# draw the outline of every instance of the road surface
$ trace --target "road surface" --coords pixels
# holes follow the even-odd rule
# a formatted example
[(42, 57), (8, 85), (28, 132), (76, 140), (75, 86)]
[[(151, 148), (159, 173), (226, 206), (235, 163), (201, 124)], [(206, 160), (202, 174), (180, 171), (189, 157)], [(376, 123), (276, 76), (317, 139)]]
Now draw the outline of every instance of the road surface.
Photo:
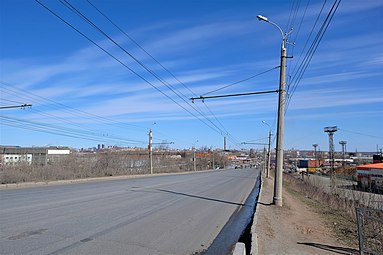
[(137, 254), (141, 255), (184, 254), (190, 255), (199, 253), (208, 248), (232, 214), (245, 205), (246, 199), (255, 185), (259, 171), (254, 169), (241, 169), (177, 175), (160, 176), (109, 181), (18, 189), (10, 189), (0, 190), (0, 254), (21, 254), (25, 255), (44, 254)]

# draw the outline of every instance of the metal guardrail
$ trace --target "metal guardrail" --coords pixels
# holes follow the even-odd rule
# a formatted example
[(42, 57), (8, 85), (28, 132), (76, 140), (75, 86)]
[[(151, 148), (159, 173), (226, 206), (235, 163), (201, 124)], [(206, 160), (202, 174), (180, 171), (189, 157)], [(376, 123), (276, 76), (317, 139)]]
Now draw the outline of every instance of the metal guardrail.
[(356, 215), (358, 232), (359, 246), (359, 251), (361, 255), (383, 255), (383, 209), (360, 208), (356, 208)]

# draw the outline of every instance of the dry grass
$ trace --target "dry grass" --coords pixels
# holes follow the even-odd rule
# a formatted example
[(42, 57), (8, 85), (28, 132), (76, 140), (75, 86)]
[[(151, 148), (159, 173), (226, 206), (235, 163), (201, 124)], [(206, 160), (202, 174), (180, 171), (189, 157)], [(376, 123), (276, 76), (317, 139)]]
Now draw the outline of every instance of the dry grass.
[[(72, 154), (59, 161), (51, 162), (45, 165), (36, 165), (20, 164), (12, 166), (1, 166), (0, 171), (0, 184), (28, 182), (40, 182), (60, 180), (79, 179), (93, 177), (99, 177), (144, 174), (150, 173), (148, 154), (138, 154), (115, 152), (103, 152), (95, 154)], [(170, 158), (165, 154), (153, 155), (153, 173), (160, 173), (183, 172), (195, 170), (191, 155), (186, 154), (180, 158)], [(211, 164), (208, 158), (201, 158), (196, 160), (196, 166), (197, 170), (205, 170), (211, 168)], [(224, 165), (225, 163), (223, 158), (216, 156), (216, 165)]]
[(337, 239), (343, 243), (355, 248), (359, 247), (356, 214), (356, 208), (360, 208), (364, 212), (360, 214), (360, 225), (363, 233), (362, 235), (363, 239), (362, 246), (366, 254), (383, 254), (383, 203), (378, 203), (377, 194), (364, 193), (350, 190), (337, 189), (331, 193), (325, 192), (324, 188), (314, 183), (306, 182), (299, 178), (295, 178), (290, 175), (284, 175), (285, 186), (292, 195), (297, 196), (312, 208), (316, 212), (322, 215), (327, 225), (331, 227), (336, 235)]
[(284, 183), (286, 188), (289, 193), (299, 198), (307, 204), (311, 209), (319, 214), (324, 218), (326, 225), (333, 229), (338, 240), (354, 248), (358, 247), (357, 228), (355, 218), (355, 206), (357, 202), (324, 192), (322, 189), (289, 175), (284, 175)]

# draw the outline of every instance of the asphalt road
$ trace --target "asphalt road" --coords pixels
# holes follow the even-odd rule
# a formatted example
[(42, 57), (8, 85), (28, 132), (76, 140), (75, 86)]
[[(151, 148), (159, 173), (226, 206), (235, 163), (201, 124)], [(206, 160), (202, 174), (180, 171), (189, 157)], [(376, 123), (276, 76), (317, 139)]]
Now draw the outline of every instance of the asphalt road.
[(150, 255), (165, 254), (196, 254), (208, 248), (234, 212), (243, 207), (247, 197), (255, 185), (259, 171), (254, 169), (241, 169), (166, 176), (160, 176), (77, 184), (17, 189), (0, 190), (0, 254), (93, 254), (129, 254)]

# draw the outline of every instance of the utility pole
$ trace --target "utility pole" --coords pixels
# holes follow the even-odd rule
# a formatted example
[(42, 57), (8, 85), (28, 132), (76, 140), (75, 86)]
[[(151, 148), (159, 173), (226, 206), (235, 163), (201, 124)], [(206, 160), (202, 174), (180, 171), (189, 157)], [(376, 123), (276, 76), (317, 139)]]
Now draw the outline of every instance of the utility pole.
[(339, 141), (339, 143), (342, 147), (342, 166), (346, 165), (345, 164), (345, 161), (346, 147), (347, 142), (345, 141)]
[(314, 152), (315, 166), (318, 167), (319, 167), (317, 155), (317, 150), (318, 144), (314, 144), (312, 145), (314, 148)]
[[(271, 130), (269, 133), (269, 141), (268, 143), (264, 143), (248, 142), (243, 142), (240, 144), (245, 144), (262, 145), (267, 145), (269, 149), (267, 150), (269, 151), (266, 155), (265, 146), (264, 149), (264, 164), (263, 168), (267, 171), (264, 171), (267, 177), (269, 177), (270, 161), (270, 157), (271, 153), (270, 149), (271, 139)], [(266, 157), (267, 154), (267, 159)]]
[(331, 186), (331, 190), (334, 191), (335, 187), (335, 167), (334, 148), (333, 137), (334, 133), (338, 130), (337, 126), (330, 126), (324, 128), (324, 132), (328, 133), (329, 139), (329, 147), (330, 165), (330, 174)]
[(280, 32), (282, 36), (281, 50), (280, 69), (279, 97), (278, 104), (278, 118), (277, 129), (276, 152), (276, 167), (274, 185), (274, 192), (273, 203), (278, 206), (282, 207), (282, 185), (283, 179), (284, 147), (284, 122), (285, 106), (286, 88), (285, 90), (286, 82), (286, 61), (287, 55), (285, 46), (289, 33), (284, 33), (280, 26), (275, 23), (270, 21), (265, 17), (261, 15), (257, 15), (257, 18), (261, 21), (266, 22), (276, 27)]
[(195, 148), (193, 145), (193, 156), (194, 170), (196, 173), (196, 157)]
[(196, 140), (193, 145), (192, 150), (193, 148), (193, 166), (195, 173), (196, 171), (196, 150), (195, 146), (198, 141), (199, 140)]
[(149, 151), (150, 167), (150, 174), (153, 174), (153, 161), (152, 157), (153, 159), (152, 150), (152, 129), (150, 129), (149, 134), (149, 143), (148, 147)]
[(215, 170), (215, 160), (214, 151), (212, 151), (212, 169)]
[(267, 174), (267, 154), (265, 146), (263, 152), (264, 156), (263, 156), (264, 158), (263, 171), (266, 176)]
[(267, 160), (266, 177), (269, 178), (270, 172), (271, 156), (271, 142), (272, 134), (271, 130), (269, 130), (268, 143), (268, 152), (267, 156), (268, 158)]
[(227, 149), (227, 144), (226, 135), (224, 138), (224, 151), (228, 150)]
[(266, 173), (266, 177), (269, 178), (270, 169), (271, 157), (271, 141), (272, 135), (271, 126), (265, 121), (263, 121), (261, 122), (269, 127), (268, 140), (268, 154)]
[(282, 41), (281, 54), (280, 81), (279, 88), (278, 118), (277, 130), (276, 151), (276, 164), (277, 162), (275, 177), (274, 191), (274, 195), (273, 202), (278, 206), (282, 206), (282, 187), (283, 175), (282, 177), (283, 172), (284, 154), (284, 125), (285, 103), (285, 98), (286, 92), (285, 88), (286, 82), (285, 84), (286, 66), (286, 58), (285, 37)]

